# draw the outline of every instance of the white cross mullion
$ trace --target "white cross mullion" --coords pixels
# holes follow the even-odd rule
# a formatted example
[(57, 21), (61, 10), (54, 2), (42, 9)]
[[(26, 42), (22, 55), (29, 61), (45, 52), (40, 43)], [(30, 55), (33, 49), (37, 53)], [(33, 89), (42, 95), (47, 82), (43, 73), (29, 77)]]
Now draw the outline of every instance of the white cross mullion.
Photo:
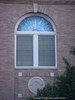
[(35, 34), (33, 36), (33, 51), (34, 63), (34, 67), (38, 67), (38, 36), (39, 35)]

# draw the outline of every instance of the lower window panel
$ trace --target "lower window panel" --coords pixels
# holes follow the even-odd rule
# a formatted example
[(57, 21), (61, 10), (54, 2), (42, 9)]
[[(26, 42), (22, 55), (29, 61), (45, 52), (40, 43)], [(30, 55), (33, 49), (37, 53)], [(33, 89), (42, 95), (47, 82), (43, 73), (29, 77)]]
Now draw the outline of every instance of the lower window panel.
[(33, 66), (33, 36), (29, 35), (30, 36), (26, 35), (17, 35), (16, 40), (16, 65), (19, 66)]
[(38, 51), (39, 60), (38, 58), (39, 62), (39, 66), (55, 66), (55, 37), (54, 36), (46, 35), (39, 35), (38, 40), (38, 49), (39, 53)]

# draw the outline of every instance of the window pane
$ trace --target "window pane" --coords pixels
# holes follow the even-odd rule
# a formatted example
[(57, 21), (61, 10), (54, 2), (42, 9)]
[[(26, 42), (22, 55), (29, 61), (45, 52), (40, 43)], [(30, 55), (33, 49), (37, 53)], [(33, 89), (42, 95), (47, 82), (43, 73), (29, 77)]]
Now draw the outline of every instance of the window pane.
[(39, 35), (38, 40), (38, 45), (39, 49), (38, 47), (39, 51), (39, 66), (55, 66), (55, 45), (54, 36), (45, 35), (43, 36), (44, 35)]
[(33, 66), (33, 36), (28, 35), (30, 36), (26, 35), (18, 35), (17, 38), (16, 53), (16, 62), (17, 66)]
[(49, 32), (54, 31), (52, 24), (47, 20), (44, 18), (40, 16), (30, 16), (26, 18), (21, 21), (17, 29), (17, 31), (45, 31)]

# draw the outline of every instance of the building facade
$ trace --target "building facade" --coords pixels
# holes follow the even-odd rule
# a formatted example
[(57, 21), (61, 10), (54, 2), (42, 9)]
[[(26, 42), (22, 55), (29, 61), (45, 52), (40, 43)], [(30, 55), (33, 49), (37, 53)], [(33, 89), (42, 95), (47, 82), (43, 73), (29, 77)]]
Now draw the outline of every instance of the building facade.
[(62, 74), (65, 70), (65, 66), (63, 62), (63, 57), (67, 58), (69, 62), (73, 65), (75, 65), (75, 61), (74, 56), (70, 55), (69, 52), (70, 49), (73, 45), (75, 48), (75, 1), (73, 0), (66, 0), (68, 1), (60, 0), (10, 0), (1, 0), (0, 3), (0, 100), (26, 100), (26, 98), (30, 96), (34, 96), (36, 93), (37, 88), (42, 88), (48, 83), (52, 84), (55, 80), (56, 76)]

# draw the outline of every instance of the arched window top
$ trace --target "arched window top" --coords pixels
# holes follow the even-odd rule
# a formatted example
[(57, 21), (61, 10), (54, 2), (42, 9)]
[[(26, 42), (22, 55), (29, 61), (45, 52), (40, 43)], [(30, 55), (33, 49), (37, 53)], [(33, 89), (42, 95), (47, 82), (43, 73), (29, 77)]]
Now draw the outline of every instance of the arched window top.
[(35, 14), (31, 15), (25, 17), (19, 22), (17, 27), (17, 31), (38, 31), (42, 32), (40, 31), (53, 32), (54, 30), (54, 28), (52, 24), (48, 19), (47, 21), (48, 17), (47, 19), (45, 17)]

